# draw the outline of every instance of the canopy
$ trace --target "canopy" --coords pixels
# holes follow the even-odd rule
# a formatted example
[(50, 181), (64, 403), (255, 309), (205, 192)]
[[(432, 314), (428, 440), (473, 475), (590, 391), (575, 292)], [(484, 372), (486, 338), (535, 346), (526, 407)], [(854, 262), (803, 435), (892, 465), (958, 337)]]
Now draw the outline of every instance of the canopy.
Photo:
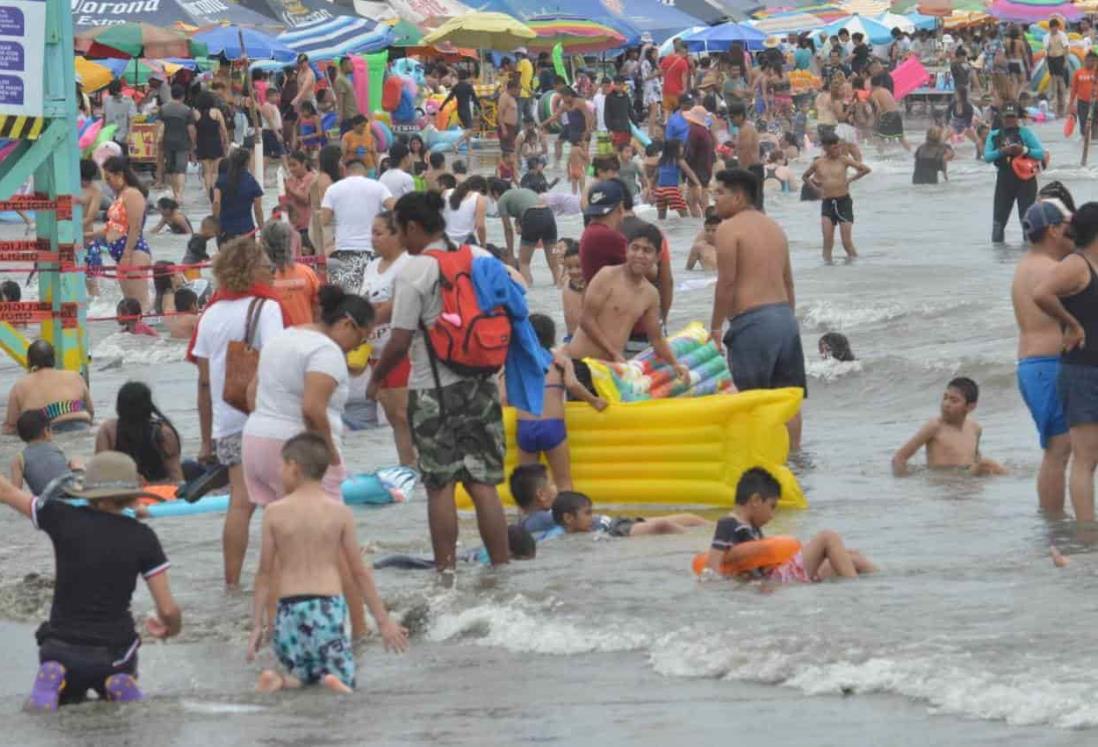
[(537, 50), (549, 50), (559, 42), (566, 52), (583, 54), (599, 52), (624, 46), (626, 39), (622, 34), (609, 26), (595, 21), (578, 18), (560, 17), (556, 18), (532, 19), (526, 22), (528, 26), (538, 36), (525, 46)]
[(983, 0), (897, 0), (893, 3), (892, 10), (898, 13), (908, 13), (914, 9), (923, 15), (945, 17), (957, 11), (976, 13), (986, 13), (987, 5)]
[(390, 25), (377, 23), (361, 17), (339, 16), (317, 24), (288, 31), (280, 35), (277, 40), (296, 53), (306, 54), (311, 61), (329, 60), (356, 53), (373, 53), (391, 45), (392, 31)]
[(820, 30), (828, 36), (837, 35), (840, 30), (846, 28), (851, 35), (857, 33), (863, 34), (868, 43), (876, 45), (887, 44), (891, 42), (891, 29), (876, 21), (858, 15), (854, 15), (828, 24)]
[(184, 0), (157, 0), (153, 2), (100, 2), (96, 0), (72, 0), (73, 23), (77, 32), (89, 29), (124, 23), (143, 23), (162, 28), (168, 28), (180, 23), (196, 27), (226, 23), (264, 28), (273, 32), (285, 27), (269, 15), (255, 12), (235, 3), (222, 0), (203, 0), (199, 2), (188, 2)]
[(666, 4), (660, 0), (603, 0), (603, 4), (617, 16), (615, 27), (620, 27), (622, 20), (627, 20), (630, 24), (651, 36), (654, 42), (659, 42), (682, 29), (697, 25), (697, 18), (680, 9), (674, 4)]
[(874, 17), (889, 10), (891, 5), (891, 0), (840, 0), (839, 5), (840, 9), (851, 15), (860, 15), (866, 17)]
[(439, 25), (447, 19), (472, 12), (473, 8), (457, 0), (333, 0), (335, 4), (353, 10), (357, 15), (380, 22), (386, 21), (391, 23), (400, 20), (421, 28)]
[(504, 13), (492, 12), (474, 12), (456, 18), (452, 18), (437, 29), (424, 36), (422, 40), (424, 44), (431, 45), (447, 42), (456, 46), (488, 50), (509, 51), (529, 43), (536, 38), (536, 33), (523, 23), (511, 16)]
[(826, 21), (813, 14), (801, 12), (784, 13), (749, 22), (755, 29), (766, 34), (780, 35), (799, 32), (818, 28), (825, 25)]
[[(671, 6), (695, 19), (700, 20), (707, 24), (714, 24), (744, 17), (745, 13), (740, 9), (733, 7), (731, 3), (721, 3), (716, 0), (669, 0), (665, 4)], [(751, 2), (752, 6), (757, 6), (757, 3)]]
[(886, 11), (874, 19), (889, 28), (899, 28), (905, 33), (912, 33), (917, 30), (931, 30), (936, 27), (937, 21), (934, 17), (922, 15), (915, 13), (903, 15)]
[(987, 11), (998, 20), (1028, 23), (1033, 23), (1050, 18), (1053, 15), (1061, 15), (1066, 21), (1073, 22), (1080, 20), (1083, 15), (1082, 11), (1072, 3), (1066, 2), (1047, 2), (1031, 0), (995, 0)]
[(149, 78), (154, 75), (170, 76), (182, 68), (207, 70), (212, 69), (214, 62), (206, 58), (196, 59), (177, 58), (158, 60), (127, 60), (116, 58), (108, 59), (90, 60), (77, 56), (75, 60), (76, 71), (81, 77), (84, 90), (89, 92), (97, 90), (107, 85), (112, 79), (125, 77), (129, 84), (142, 85), (147, 83)]
[(708, 27), (703, 30), (682, 37), (689, 51), (695, 52), (704, 51), (727, 51), (733, 43), (740, 43), (749, 50), (761, 50), (768, 35), (747, 25), (730, 22), (718, 26)]
[(260, 14), (276, 18), (287, 29), (293, 29), (316, 25), (324, 21), (343, 16), (355, 17), (353, 8), (335, 4), (326, 0), (239, 0), (242, 4)]
[(196, 33), (192, 38), (206, 45), (211, 56), (220, 56), (231, 61), (245, 57), (251, 60), (274, 60), (280, 62), (290, 62), (296, 58), (296, 52), (274, 37), (254, 29), (231, 26), (219, 26)]
[(206, 56), (206, 49), (204, 45), (194, 42), (181, 32), (160, 28), (144, 22), (138, 23), (125, 23), (90, 29), (76, 34), (74, 40), (76, 49), (93, 58), (119, 58), (148, 57), (152, 58)]

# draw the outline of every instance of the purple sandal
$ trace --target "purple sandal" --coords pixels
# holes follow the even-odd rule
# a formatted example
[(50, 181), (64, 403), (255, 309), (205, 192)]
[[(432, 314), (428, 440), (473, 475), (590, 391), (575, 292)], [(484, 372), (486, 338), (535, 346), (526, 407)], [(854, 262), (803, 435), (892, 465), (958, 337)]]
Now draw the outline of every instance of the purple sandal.
[(25, 710), (34, 711), (52, 712), (58, 709), (60, 696), (65, 686), (65, 669), (60, 663), (53, 661), (48, 661), (41, 664), (36, 675), (32, 691), (25, 704)]
[(135, 679), (130, 674), (115, 674), (106, 679), (105, 687), (109, 701), (123, 703), (139, 701), (144, 698)]

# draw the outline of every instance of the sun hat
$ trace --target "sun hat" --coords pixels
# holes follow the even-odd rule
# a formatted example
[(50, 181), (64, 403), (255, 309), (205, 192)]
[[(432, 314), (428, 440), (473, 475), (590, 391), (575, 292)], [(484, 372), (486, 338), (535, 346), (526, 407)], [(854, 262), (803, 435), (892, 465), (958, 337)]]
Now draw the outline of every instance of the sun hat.
[(767, 37), (764, 41), (764, 47), (769, 48), (777, 48), (782, 44), (781, 40), (778, 36), (772, 35)]
[(126, 454), (115, 451), (105, 451), (97, 454), (88, 461), (82, 476), (78, 475), (65, 489), (66, 496), (91, 501), (103, 499), (132, 498), (147, 497), (161, 502), (164, 498), (148, 491), (142, 487), (136, 464), (132, 458)]
[(710, 115), (704, 106), (696, 105), (687, 111), (683, 112), (683, 117), (690, 123), (704, 127), (708, 127)]

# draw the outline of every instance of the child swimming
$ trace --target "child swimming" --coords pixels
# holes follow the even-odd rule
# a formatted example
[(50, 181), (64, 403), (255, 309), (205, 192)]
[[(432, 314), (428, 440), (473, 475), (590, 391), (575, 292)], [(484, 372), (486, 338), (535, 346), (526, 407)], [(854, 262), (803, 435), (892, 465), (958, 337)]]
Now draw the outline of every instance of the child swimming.
[(721, 219), (714, 206), (708, 206), (705, 212), (703, 231), (696, 235), (688, 257), (685, 270), (690, 271), (700, 264), (702, 269), (707, 272), (715, 272), (717, 268), (717, 261), (715, 244), (717, 227), (721, 224)]
[(561, 491), (553, 501), (552, 516), (555, 524), (567, 534), (584, 533), (604, 533), (609, 536), (622, 538), (652, 535), (682, 533), (691, 528), (710, 524), (705, 518), (692, 514), (676, 514), (654, 517), (613, 517), (593, 514), (591, 500), (586, 494), (573, 491)]
[(932, 469), (965, 468), (974, 476), (1006, 474), (1006, 470), (995, 461), (980, 456), (981, 425), (967, 416), (976, 409), (979, 392), (978, 385), (970, 378), (958, 377), (949, 382), (943, 395), (939, 416), (930, 420), (906, 443), (897, 451), (892, 460), (893, 473), (898, 477), (908, 473), (908, 462), (920, 448), (926, 446), (927, 466)]
[[(729, 515), (718, 521), (709, 552), (708, 568), (717, 573), (726, 561), (731, 550), (738, 544), (765, 539), (761, 528), (771, 520), (781, 494), (781, 484), (765, 469), (753, 468), (744, 472), (737, 483), (734, 507)], [(822, 581), (835, 576), (849, 578), (877, 571), (876, 566), (857, 551), (846, 548), (840, 536), (832, 530), (825, 530), (818, 533), (790, 560), (780, 566), (758, 569), (748, 574), (748, 578), (763, 578), (781, 583)]]
[(828, 332), (820, 337), (818, 343), (818, 351), (823, 360), (833, 359), (840, 362), (853, 362), (855, 358), (848, 340), (845, 335), (835, 332)]
[(533, 534), (549, 531), (556, 525), (552, 515), (552, 506), (559, 490), (550, 478), (547, 467), (541, 463), (521, 464), (513, 470), (508, 482), (512, 497), (521, 514), (517, 524)]

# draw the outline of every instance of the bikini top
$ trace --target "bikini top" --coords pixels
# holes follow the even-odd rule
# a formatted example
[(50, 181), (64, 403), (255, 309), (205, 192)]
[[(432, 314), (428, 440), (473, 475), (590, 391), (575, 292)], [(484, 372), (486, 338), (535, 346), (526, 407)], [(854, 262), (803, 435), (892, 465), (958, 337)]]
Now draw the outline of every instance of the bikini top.
[(106, 228), (107, 232), (114, 231), (124, 235), (128, 233), (128, 217), (126, 207), (121, 195), (120, 194), (107, 210), (107, 219)]

